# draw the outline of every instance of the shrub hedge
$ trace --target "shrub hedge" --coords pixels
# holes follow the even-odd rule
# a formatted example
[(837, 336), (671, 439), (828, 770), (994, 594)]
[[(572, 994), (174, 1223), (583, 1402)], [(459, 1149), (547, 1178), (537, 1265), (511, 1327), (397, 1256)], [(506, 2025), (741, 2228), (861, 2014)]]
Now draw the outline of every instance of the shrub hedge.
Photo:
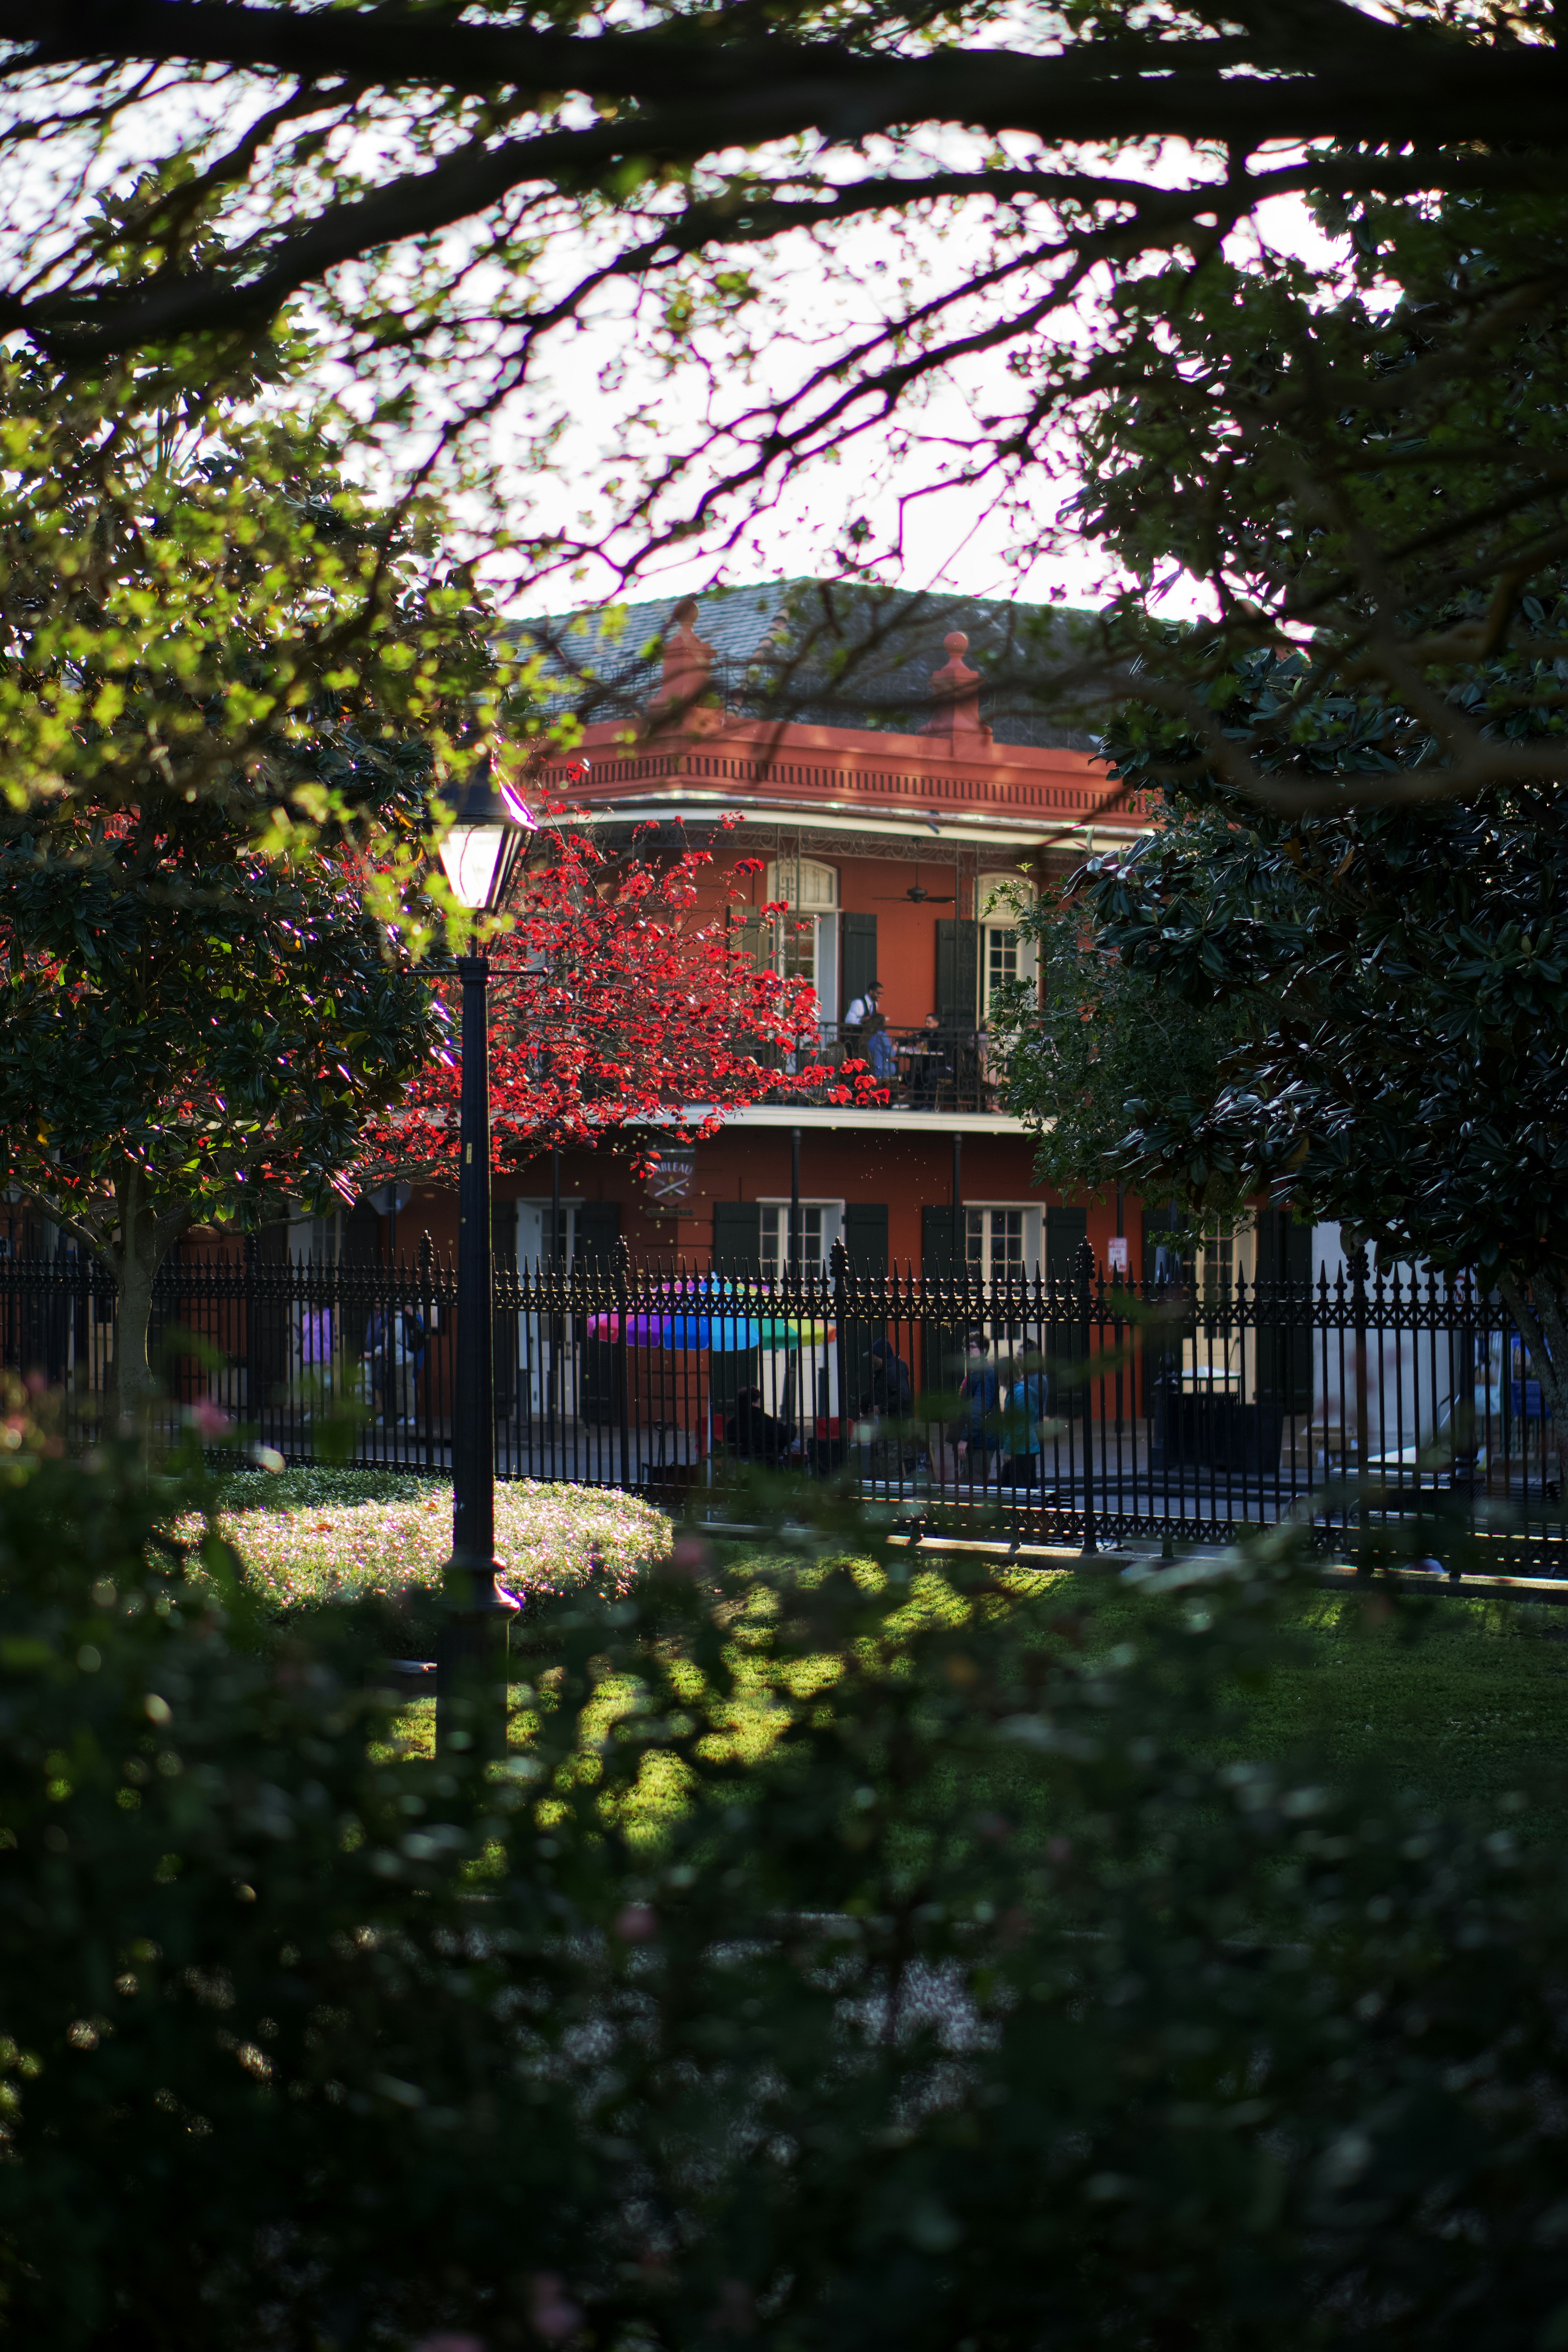
[(1238, 1691), (1282, 1655), (1289, 1539), (1259, 1541), (1224, 1575), (1154, 1578), (1132, 1634), (1026, 1578), (880, 1553), (826, 1501), (821, 1523), (731, 1567), (691, 1538), (633, 1591), (542, 1603), (523, 1630), (512, 1751), (500, 1769), (402, 1751), (385, 1702), (333, 1672), (331, 1610), (279, 1647), (258, 1640), (235, 1559), (208, 1533), (194, 1563), (159, 1531), (209, 1500), (194, 1461), (153, 1473), (129, 1454), (71, 1464), (19, 1412), (0, 1474), (0, 1977), (4, 1996), (0, 2294), (16, 2341), (152, 2352), (409, 2345), (439, 2326), (503, 2347), (545, 2342), (704, 2352), (747, 2339), (785, 2352), (1015, 2352), (1021, 2346), (1554, 2347), (1568, 2343), (1564, 1897), (1554, 1864), (1516, 1848), (1509, 1808), (1467, 1822), (1259, 1764), (1218, 1761)]

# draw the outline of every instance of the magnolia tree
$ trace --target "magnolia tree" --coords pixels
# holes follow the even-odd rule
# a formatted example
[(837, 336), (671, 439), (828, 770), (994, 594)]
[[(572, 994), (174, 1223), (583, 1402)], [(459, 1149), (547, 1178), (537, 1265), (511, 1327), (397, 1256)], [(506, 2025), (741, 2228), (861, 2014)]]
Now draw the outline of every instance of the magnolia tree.
[[(1111, 738), (1123, 773), (1140, 779), (1184, 764), (1190, 781), (1166, 786), (1167, 818), (1131, 853), (1093, 860), (1081, 882), (1100, 954), (1119, 959), (1124, 984), (1218, 1024), (1226, 1043), (1185, 1089), (1147, 1068), (1113, 1107), (1124, 1122), (1116, 1154), (1129, 1181), (1207, 1203), (1264, 1192), (1353, 1228), (1387, 1260), (1422, 1260), (1495, 1284), (1531, 1347), (1560, 1431), (1568, 1426), (1568, 854), (1559, 792), (1531, 777), (1426, 805), (1332, 806), (1333, 782), (1383, 758), (1390, 774), (1418, 772), (1428, 737), (1422, 718), (1372, 695), (1357, 699), (1318, 692), (1310, 662), (1260, 651), (1231, 680), (1238, 726), (1273, 726), (1279, 782), (1321, 796), (1309, 810), (1262, 811), (1225, 777), (1202, 770), (1198, 740), (1130, 712)], [(1529, 670), (1505, 655), (1472, 667), (1477, 713), (1502, 737)], [(1562, 719), (1549, 704), (1521, 733), (1524, 751), (1561, 739)], [(1540, 615), (1561, 634), (1568, 606)]]

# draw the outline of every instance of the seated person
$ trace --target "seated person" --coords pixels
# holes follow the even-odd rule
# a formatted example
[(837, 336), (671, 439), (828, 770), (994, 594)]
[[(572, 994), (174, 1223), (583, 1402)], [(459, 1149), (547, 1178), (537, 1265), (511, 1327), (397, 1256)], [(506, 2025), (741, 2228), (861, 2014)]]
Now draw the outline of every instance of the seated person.
[[(869, 1441), (861, 1436), (858, 1454), (862, 1469), (881, 1475), (891, 1475), (900, 1468), (914, 1468), (924, 1450), (909, 1426), (913, 1412), (913, 1391), (909, 1365), (880, 1332), (870, 1339), (858, 1410), (863, 1427), (870, 1430)], [(902, 1425), (893, 1435), (885, 1434), (883, 1425), (888, 1423)]]
[(795, 1444), (795, 1428), (765, 1411), (763, 1389), (757, 1384), (742, 1390), (724, 1425), (726, 1445), (738, 1458), (776, 1468), (788, 1459)]
[(912, 1387), (908, 1363), (892, 1349), (885, 1334), (879, 1333), (870, 1339), (868, 1378), (861, 1402), (861, 1412), (901, 1420), (909, 1417), (912, 1410)]
[(897, 1075), (897, 1056), (885, 1016), (879, 1011), (870, 1013), (865, 1022), (861, 1034), (860, 1049), (877, 1080), (883, 1085), (891, 1082)]
[(951, 1076), (951, 1066), (941, 1034), (939, 1016), (934, 1012), (926, 1015), (921, 1033), (903, 1052), (909, 1080), (911, 1108), (935, 1110), (941, 1090)]

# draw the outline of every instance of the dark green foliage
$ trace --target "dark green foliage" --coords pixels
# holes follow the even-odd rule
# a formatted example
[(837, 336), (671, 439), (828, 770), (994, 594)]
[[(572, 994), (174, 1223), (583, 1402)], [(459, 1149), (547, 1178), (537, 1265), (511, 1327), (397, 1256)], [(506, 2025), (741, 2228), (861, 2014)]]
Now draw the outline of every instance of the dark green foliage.
[[(1019, 983), (1016, 1004), (1000, 1003), (994, 1017), (1017, 1024), (1005, 1060), (1003, 1102), (1036, 1129), (1036, 1177), (1066, 1195), (1102, 1190), (1126, 1175), (1125, 1139), (1143, 1103), (1157, 1100), (1195, 1120), (1215, 1098), (1222, 1060), (1237, 1037), (1239, 1006), (1230, 1003), (1194, 1003), (1120, 957), (1096, 936), (1070, 893), (1040, 898), (1020, 920), (1037, 943), (1040, 969), (1037, 1005), (1027, 1000), (1034, 992)], [(1218, 1171), (1210, 1171), (1205, 1204), (1214, 1212), (1232, 1205), (1237, 1195)]]
[(0, 1509), (0, 1917), (9, 2161), (0, 2165), (0, 2281), (16, 2340), (178, 2352), (413, 2341), (432, 2323), (473, 2327), (496, 2351), (581, 2326), (584, 2343), (696, 2352), (747, 2334), (784, 2352), (1012, 2352), (1020, 2344), (1535, 2346), (1568, 2298), (1558, 2115), (1562, 1888), (1512, 1845), (1508, 1812), (1468, 1825), (1234, 1755), (1237, 1688), (1259, 1688), (1281, 1652), (1282, 1565), (1263, 1551), (1237, 1576), (1171, 1581), (1105, 1633), (1079, 1594), (897, 1554), (848, 1566), (830, 1525), (731, 1570), (684, 1538), (673, 1574), (626, 1599), (563, 1601), (524, 1628), (526, 1740), (491, 1777), (385, 1748), (385, 1715), (301, 1647), (265, 1661), (242, 1647), (243, 1589), (215, 1610), (172, 1559), (146, 1567), (156, 1520), (191, 1492), (116, 1459), (90, 1470), (44, 1456), (22, 1419)]
[[(1195, 1006), (1219, 1005), (1241, 1034), (1205, 1102), (1154, 1092), (1131, 1105), (1122, 1155), (1128, 1181), (1193, 1192), (1266, 1190), (1360, 1231), (1387, 1256), (1489, 1270), (1531, 1342), (1544, 1379), (1558, 1380), (1568, 1267), (1568, 1122), (1563, 1110), (1568, 1009), (1568, 843), (1555, 786), (1525, 779), (1421, 804), (1265, 809), (1245, 803), (1212, 772), (1172, 791), (1174, 819), (1126, 858), (1095, 860), (1086, 880), (1100, 950)], [(1390, 742), (1393, 762), (1422, 730), (1394, 709), (1315, 691), (1305, 663), (1258, 653), (1227, 681), (1238, 727), (1274, 729), (1273, 772), (1309, 782), (1363, 768), (1369, 742)], [(1174, 755), (1198, 762), (1199, 746), (1179, 726), (1131, 712), (1111, 741), (1122, 771), (1136, 778)], [(1477, 696), (1509, 666), (1477, 666)]]

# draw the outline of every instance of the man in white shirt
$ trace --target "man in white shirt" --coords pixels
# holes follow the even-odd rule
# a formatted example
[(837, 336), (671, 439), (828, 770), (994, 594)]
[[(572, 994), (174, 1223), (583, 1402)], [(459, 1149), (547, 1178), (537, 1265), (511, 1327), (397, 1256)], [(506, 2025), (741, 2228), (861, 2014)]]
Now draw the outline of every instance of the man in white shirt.
[(859, 1031), (870, 1015), (879, 1009), (879, 1001), (882, 987), (879, 980), (873, 980), (867, 987), (864, 992), (850, 1003), (844, 1016), (844, 1025), (847, 1035), (847, 1042), (855, 1043), (858, 1039)]

